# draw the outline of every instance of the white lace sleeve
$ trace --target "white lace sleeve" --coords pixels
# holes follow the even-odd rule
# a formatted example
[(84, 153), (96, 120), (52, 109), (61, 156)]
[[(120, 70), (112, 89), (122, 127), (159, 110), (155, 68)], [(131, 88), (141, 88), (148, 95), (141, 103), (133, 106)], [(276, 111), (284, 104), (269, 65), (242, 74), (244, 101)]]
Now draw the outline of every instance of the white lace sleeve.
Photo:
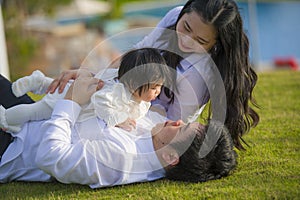
[(107, 126), (112, 127), (120, 123), (125, 121), (129, 116), (129, 105), (130, 95), (127, 94), (123, 84), (119, 83), (115, 83), (112, 85), (107, 85), (92, 96), (91, 101), (94, 106), (95, 110), (95, 114), (100, 118), (104, 120), (107, 124)]

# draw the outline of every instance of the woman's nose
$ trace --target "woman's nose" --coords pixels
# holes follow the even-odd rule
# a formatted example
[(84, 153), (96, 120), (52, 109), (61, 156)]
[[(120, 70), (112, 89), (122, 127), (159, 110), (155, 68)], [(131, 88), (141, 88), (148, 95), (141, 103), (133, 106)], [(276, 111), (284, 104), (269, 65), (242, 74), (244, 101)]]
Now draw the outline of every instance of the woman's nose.
[(183, 35), (185, 36), (182, 36), (182, 40), (185, 45), (188, 46), (193, 46), (195, 42), (190, 36), (186, 35)]

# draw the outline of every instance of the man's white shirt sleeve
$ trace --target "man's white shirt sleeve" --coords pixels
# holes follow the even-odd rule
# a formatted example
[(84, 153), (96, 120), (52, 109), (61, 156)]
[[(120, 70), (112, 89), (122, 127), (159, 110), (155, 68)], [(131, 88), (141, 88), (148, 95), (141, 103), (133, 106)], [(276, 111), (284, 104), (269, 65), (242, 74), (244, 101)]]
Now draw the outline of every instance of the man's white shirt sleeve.
[[(129, 157), (123, 156), (126, 154), (119, 153), (127, 150), (122, 148), (122, 146), (111, 140), (93, 140), (81, 139), (76, 142), (72, 143), (71, 136), (72, 128), (80, 112), (81, 108), (79, 105), (71, 101), (65, 100), (59, 101), (54, 109), (51, 119), (44, 123), (42, 130), (46, 133), (38, 149), (36, 160), (38, 166), (47, 173), (53, 176), (59, 181), (63, 183), (73, 183), (86, 184), (93, 188), (105, 186), (117, 185), (126, 183), (126, 172), (130, 172), (132, 163)], [(134, 144), (123, 144), (128, 145), (134, 146)], [(91, 127), (92, 129), (96, 127)]]

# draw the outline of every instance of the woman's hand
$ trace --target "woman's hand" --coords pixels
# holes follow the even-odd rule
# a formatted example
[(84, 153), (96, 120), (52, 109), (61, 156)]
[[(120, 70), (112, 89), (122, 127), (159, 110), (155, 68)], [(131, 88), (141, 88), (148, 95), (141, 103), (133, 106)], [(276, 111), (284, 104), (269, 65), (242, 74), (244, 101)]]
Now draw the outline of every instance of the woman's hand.
[(65, 96), (65, 99), (71, 100), (79, 104), (79, 105), (83, 105), (89, 102), (90, 98), (95, 92), (103, 87), (104, 83), (104, 82), (98, 79), (94, 78), (90, 76), (79, 76), (72, 84), (68, 90)]
[(91, 73), (86, 69), (82, 68), (83, 69), (67, 70), (63, 72), (62, 72), (58, 78), (54, 79), (48, 88), (46, 92), (47, 93), (54, 93), (57, 88), (59, 93), (62, 93), (65, 87), (69, 80), (74, 80), (80, 76), (80, 75), (84, 75), (89, 76), (87, 75)]

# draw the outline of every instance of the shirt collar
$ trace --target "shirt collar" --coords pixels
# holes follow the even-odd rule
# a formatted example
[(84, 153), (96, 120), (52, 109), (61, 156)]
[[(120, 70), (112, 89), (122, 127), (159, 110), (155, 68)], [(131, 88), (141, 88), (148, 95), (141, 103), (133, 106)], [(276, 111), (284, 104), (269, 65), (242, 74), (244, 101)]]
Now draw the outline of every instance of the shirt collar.
[(198, 63), (203, 59), (209, 55), (205, 53), (201, 54), (198, 54), (194, 53), (188, 56), (180, 62), (181, 68), (184, 72), (185, 71), (191, 67), (196, 65)]

